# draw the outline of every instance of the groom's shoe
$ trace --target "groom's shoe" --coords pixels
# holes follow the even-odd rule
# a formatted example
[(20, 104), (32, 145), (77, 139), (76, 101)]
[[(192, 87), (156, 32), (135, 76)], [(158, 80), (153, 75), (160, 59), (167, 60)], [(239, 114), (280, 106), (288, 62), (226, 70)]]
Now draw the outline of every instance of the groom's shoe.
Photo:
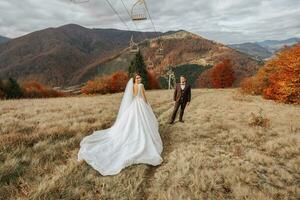
[(167, 122), (170, 124), (174, 124), (174, 122), (170, 121), (171, 122)]
[(184, 120), (179, 120), (179, 122), (184, 123)]

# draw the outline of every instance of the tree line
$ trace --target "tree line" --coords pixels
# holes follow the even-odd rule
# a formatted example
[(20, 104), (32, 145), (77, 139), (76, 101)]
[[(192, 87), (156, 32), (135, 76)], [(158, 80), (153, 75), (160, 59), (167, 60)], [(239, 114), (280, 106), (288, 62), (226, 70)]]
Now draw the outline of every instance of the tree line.
[(20, 84), (14, 79), (10, 77), (11, 78), (5, 79), (0, 79), (0, 99), (9, 99), (30, 98), (42, 98), (57, 97), (61, 97), (66, 95), (62, 92), (57, 91), (49, 87), (35, 81), (30, 81), (24, 82)]

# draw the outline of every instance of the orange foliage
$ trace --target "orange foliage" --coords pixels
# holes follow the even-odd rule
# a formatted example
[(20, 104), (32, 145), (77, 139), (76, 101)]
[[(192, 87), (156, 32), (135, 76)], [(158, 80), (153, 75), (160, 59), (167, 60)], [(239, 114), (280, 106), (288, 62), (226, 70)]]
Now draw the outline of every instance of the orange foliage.
[(212, 69), (209, 69), (200, 74), (198, 78), (197, 77), (197, 81), (196, 84), (198, 88), (212, 88), (211, 78), (212, 74)]
[(154, 73), (153, 72), (149, 72), (148, 70), (147, 74), (148, 78), (148, 83), (149, 89), (159, 89), (160, 87), (158, 79), (156, 78)]
[(280, 102), (289, 103), (296, 103), (300, 104), (300, 43), (292, 47), (286, 48), (284, 50), (277, 54), (276, 58), (273, 59), (267, 62), (264, 67), (261, 68), (255, 76), (245, 79), (241, 84), (241, 88), (243, 92), (253, 94), (261, 94), (264, 98), (268, 99), (272, 99)]
[[(98, 77), (93, 80), (88, 81), (85, 86), (81, 89), (81, 92), (85, 94), (94, 94), (101, 93), (99, 94), (113, 93), (122, 92), (124, 91), (129, 78), (127, 73), (123, 71), (117, 71), (111, 75)], [(148, 78), (149, 88), (152, 89), (159, 89), (159, 83), (154, 74), (150, 72), (148, 72)]]
[(261, 94), (261, 91), (259, 82), (256, 77), (247, 77), (243, 79), (240, 84), (241, 90), (244, 93), (255, 95)]
[(211, 80), (213, 88), (222, 88), (231, 87), (235, 79), (234, 72), (233, 68), (232, 70), (232, 65), (229, 59), (225, 59), (212, 68)]
[(128, 74), (123, 71), (118, 71), (113, 74), (112, 75), (109, 82), (108, 87), (109, 85), (109, 90), (112, 94), (113, 93), (124, 91), (126, 84), (128, 80)]
[(81, 87), (81, 92), (85, 94), (94, 94), (98, 93), (103, 94), (110, 92), (109, 91), (108, 87), (109, 79), (108, 77), (99, 77), (93, 80), (88, 81), (84, 87), (82, 89)]
[(286, 103), (296, 103), (300, 104), (300, 44), (293, 47), (286, 49), (279, 53), (275, 59), (270, 62), (276, 67), (276, 71), (269, 76), (269, 84), (263, 91), (263, 96), (268, 99), (271, 99)]
[(271, 60), (272, 61), (267, 62), (264, 67), (260, 68), (255, 76), (249, 77), (246, 78), (242, 80), (240, 84), (241, 90), (244, 93), (256, 95), (260, 95), (262, 94), (264, 89), (269, 85), (269, 79), (270, 75), (276, 72), (276, 67), (275, 63)]
[(109, 76), (104, 76), (98, 77), (93, 80), (88, 81), (86, 85), (81, 89), (81, 92), (85, 94), (94, 94), (101, 93), (99, 94), (114, 93), (124, 91), (126, 84), (128, 80), (128, 76), (126, 72), (122, 71), (118, 71), (113, 74)]
[(40, 83), (33, 81), (29, 81), (31, 82), (25, 82), (22, 84), (23, 94), (25, 98), (43, 98), (56, 97), (60, 97), (64, 96), (64, 94), (49, 87), (45, 86)]

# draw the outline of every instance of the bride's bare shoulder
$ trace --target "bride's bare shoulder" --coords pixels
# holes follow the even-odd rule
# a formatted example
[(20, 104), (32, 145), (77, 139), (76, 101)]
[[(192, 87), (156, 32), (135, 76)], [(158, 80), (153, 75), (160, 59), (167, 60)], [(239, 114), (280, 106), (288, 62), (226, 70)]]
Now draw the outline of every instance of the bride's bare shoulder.
[(139, 86), (142, 88), (144, 88), (144, 84), (143, 83), (139, 83)]

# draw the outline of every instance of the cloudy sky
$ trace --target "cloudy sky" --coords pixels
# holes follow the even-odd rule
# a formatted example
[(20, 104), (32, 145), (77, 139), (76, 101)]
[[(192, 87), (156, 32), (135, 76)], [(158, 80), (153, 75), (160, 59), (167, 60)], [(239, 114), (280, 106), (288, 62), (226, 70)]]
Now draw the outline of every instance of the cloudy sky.
[[(260, 41), (268, 39), (284, 39), (292, 37), (300, 37), (300, 0), (192, 0), (146, 0), (155, 28), (159, 31), (163, 31), (184, 29), (203, 36), (210, 39), (225, 43), (236, 43), (256, 41)], [(132, 23), (123, 5), (121, 0), (109, 0), (115, 9), (126, 23), (124, 25), (105, 0), (89, 0), (89, 2), (80, 4), (72, 3), (71, 0), (0, 0), (0, 35), (15, 38), (31, 32), (49, 27), (55, 27), (71, 23), (75, 23), (90, 28), (112, 28), (149, 31), (155, 30), (150, 21), (139, 22), (135, 24)], [(131, 7), (135, 0), (123, 0), (127, 8)], [(81, 0), (72, 0), (75, 1), (83, 1)]]

